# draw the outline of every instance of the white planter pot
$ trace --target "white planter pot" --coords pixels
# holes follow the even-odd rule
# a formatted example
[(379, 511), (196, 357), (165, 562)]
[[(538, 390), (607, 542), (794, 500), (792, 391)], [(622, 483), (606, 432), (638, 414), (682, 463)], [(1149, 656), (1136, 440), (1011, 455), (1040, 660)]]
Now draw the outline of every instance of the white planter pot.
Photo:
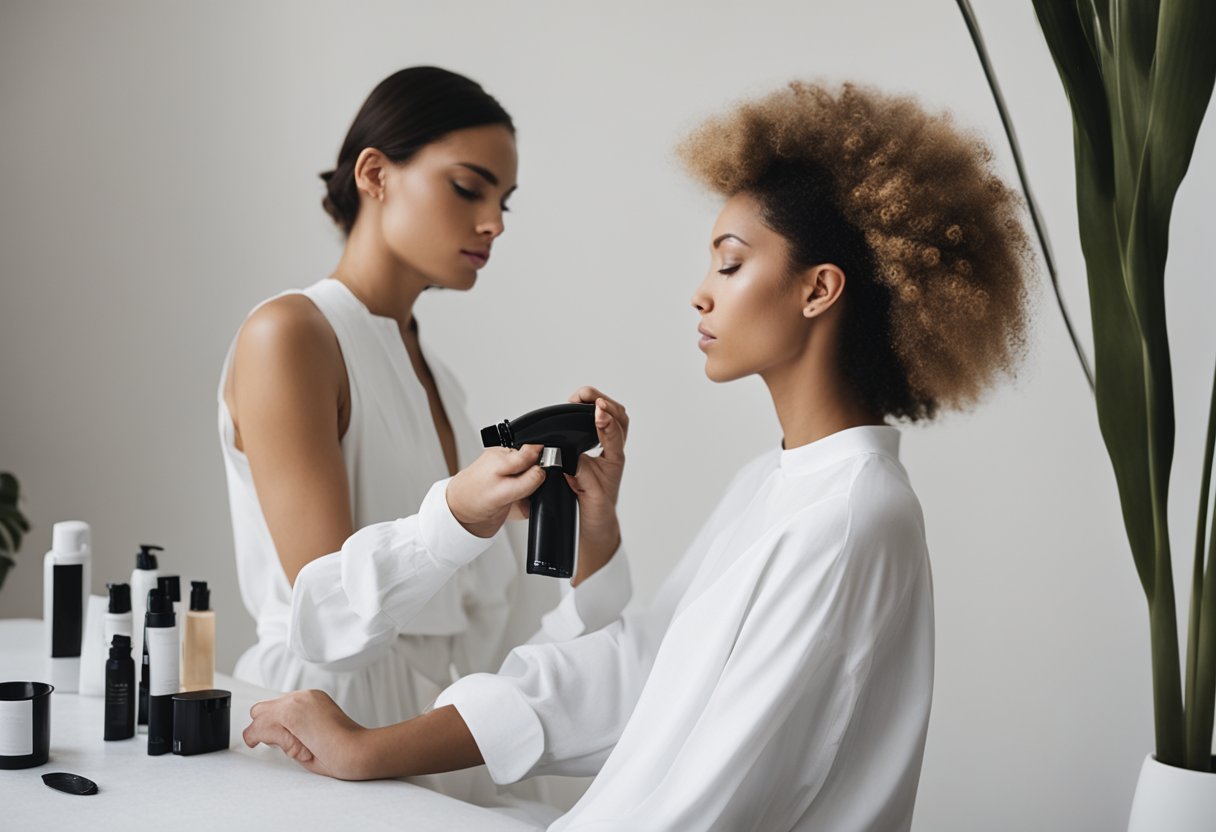
[(1131, 810), (1128, 832), (1210, 832), (1216, 828), (1216, 773), (1198, 772), (1161, 764), (1150, 754), (1144, 759)]

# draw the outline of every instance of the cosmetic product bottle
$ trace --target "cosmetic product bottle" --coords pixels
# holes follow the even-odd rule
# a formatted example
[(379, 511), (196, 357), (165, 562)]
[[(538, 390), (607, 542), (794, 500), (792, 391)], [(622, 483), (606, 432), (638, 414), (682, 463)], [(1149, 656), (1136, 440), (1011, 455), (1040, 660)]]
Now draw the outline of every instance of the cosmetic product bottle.
[(177, 694), (174, 698), (174, 732), (173, 753), (185, 756), (229, 749), (231, 714), (231, 692), (224, 690), (208, 689)]
[[(175, 620), (178, 626), (179, 640), (184, 638), (184, 619), (181, 602), (182, 598), (180, 575), (157, 575), (157, 587), (173, 601), (173, 609)], [(181, 643), (178, 647), (179, 653), (179, 669), (181, 666)]]
[(171, 599), (157, 588), (149, 592), (145, 628), (145, 648), (148, 659), (149, 682), (148, 687), (148, 741), (147, 752), (151, 757), (172, 751), (173, 727), (173, 696), (179, 692), (179, 671), (180, 643)]
[(541, 408), (527, 413), (515, 420), (509, 420), (484, 428), (481, 433), (484, 446), (520, 448), (525, 444), (541, 444), (543, 448), (539, 464), (547, 478), (531, 496), (530, 503), (526, 568), (527, 573), (563, 578), (573, 577), (575, 567), (578, 507), (577, 499), (565, 476), (576, 474), (581, 455), (600, 444), (594, 420), (595, 406), (587, 403), (565, 403)]
[(46, 652), (49, 662), (48, 673), (52, 686), (61, 692), (76, 692), (78, 687), (84, 611), (91, 579), (91, 543), (89, 525), (81, 521), (66, 521), (54, 524), (51, 549), (44, 558), (44, 623), (46, 630)]
[(136, 694), (134, 664), (131, 654), (131, 637), (127, 634), (116, 634), (112, 639), (109, 656), (105, 664), (105, 714), (104, 737), (106, 741), (127, 739), (135, 736), (135, 698)]
[(105, 622), (104, 635), (106, 646), (112, 645), (114, 636), (122, 634), (128, 637), (129, 642), (133, 643), (133, 621), (130, 586), (126, 583), (107, 583), (109, 598)]
[(140, 544), (140, 551), (136, 556), (136, 566), (132, 573), (130, 585), (132, 606), (141, 618), (134, 623), (132, 643), (133, 649), (132, 655), (136, 666), (138, 689), (137, 725), (145, 727), (147, 723), (147, 680), (144, 669), (145, 656), (143, 616), (147, 608), (149, 592), (157, 587), (158, 565), (156, 551), (163, 551), (163, 547), (145, 544)]
[(82, 696), (103, 697), (105, 689), (105, 666), (109, 649), (104, 637), (106, 612), (108, 601), (105, 596), (89, 594), (85, 610), (79, 670), (78, 693)]
[(176, 619), (180, 622), (182, 597), (181, 594), (181, 585), (180, 576), (176, 575), (158, 575), (156, 585), (162, 592), (168, 595), (173, 604), (173, 611)]
[(210, 608), (210, 593), (206, 581), (191, 581), (190, 608), (186, 615), (182, 645), (183, 655), (183, 690), (188, 691), (206, 690), (214, 687), (215, 614)]

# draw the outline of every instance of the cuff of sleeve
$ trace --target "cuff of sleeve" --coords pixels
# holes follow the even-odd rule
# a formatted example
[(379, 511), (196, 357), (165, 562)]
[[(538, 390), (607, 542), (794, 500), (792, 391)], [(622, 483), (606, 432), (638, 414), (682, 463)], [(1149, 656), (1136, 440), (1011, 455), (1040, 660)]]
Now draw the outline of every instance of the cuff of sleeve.
[(437, 560), (453, 568), (458, 568), (470, 562), (489, 548), (495, 537), (481, 538), (466, 530), (453, 515), (446, 499), (446, 489), (451, 477), (432, 484), (418, 511), (419, 533), (422, 543)]
[(455, 707), (473, 736), (493, 781), (500, 785), (513, 783), (527, 776), (539, 760), (544, 749), (544, 733), (539, 718), (520, 692), (508, 681), (492, 674), (478, 673), (464, 677), (443, 691), (436, 700), (432, 709), (450, 705)]
[(632, 590), (628, 560), (622, 545), (606, 564), (576, 587), (570, 587), (564, 594), (559, 604), (542, 618), (542, 629), (551, 641), (565, 641), (602, 628), (618, 618), (631, 598)]
[(577, 613), (584, 626), (584, 632), (591, 632), (602, 628), (618, 618), (631, 598), (632, 591), (630, 571), (625, 550), (622, 544), (604, 566), (580, 583), (562, 602), (572, 598), (577, 609)]

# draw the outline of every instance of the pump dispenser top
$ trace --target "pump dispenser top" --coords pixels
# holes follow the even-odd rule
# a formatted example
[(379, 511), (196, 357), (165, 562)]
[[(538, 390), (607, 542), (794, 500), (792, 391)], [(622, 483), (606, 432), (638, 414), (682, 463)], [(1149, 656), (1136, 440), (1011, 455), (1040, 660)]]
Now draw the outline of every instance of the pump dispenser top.
[(111, 614), (116, 614), (131, 613), (132, 611), (130, 588), (129, 584), (123, 583), (107, 583), (107, 588), (109, 595), (108, 608), (107, 612)]
[(115, 659), (130, 659), (131, 643), (130, 637), (120, 634), (118, 634), (113, 637), (110, 647), (110, 658)]
[(210, 609), (210, 592), (206, 581), (191, 581), (190, 611), (206, 611)]
[(176, 575), (158, 575), (157, 582), (157, 588), (168, 597), (171, 602), (176, 603), (181, 601), (180, 576)]
[(153, 551), (164, 551), (164, 547), (146, 544), (140, 544), (140, 551), (136, 555), (136, 568), (143, 570), (154, 570), (158, 569), (157, 557)]

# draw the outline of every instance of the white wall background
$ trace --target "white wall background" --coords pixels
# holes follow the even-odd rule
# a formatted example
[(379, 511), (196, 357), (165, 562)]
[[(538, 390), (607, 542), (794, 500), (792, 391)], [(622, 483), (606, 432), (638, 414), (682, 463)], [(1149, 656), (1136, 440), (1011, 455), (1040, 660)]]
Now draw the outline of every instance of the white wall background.
[[(321, 181), (359, 104), (378, 80), (402, 66), (432, 62), (475, 77), (511, 111), (519, 126), (522, 183), (493, 263), (471, 295), (425, 296), (418, 315), (469, 391), (474, 422), (487, 423), (565, 397), (580, 383), (594, 383), (626, 402), (635, 421), (621, 509), (640, 598), (653, 594), (738, 464), (781, 438), (765, 392), (757, 380), (719, 387), (703, 378), (688, 298), (703, 272), (715, 204), (682, 176), (670, 148), (700, 117), (794, 78), (855, 79), (914, 94), (986, 133), (1012, 174), (995, 110), (957, 10), (950, 0), (829, 2), (507, 3), (7, 2), (0, 11), (0, 467), (20, 475), (34, 528), (0, 597), (2, 616), (40, 616), (40, 560), (55, 520), (85, 518), (95, 527), (94, 593), (129, 574), (138, 542), (163, 543), (162, 570), (210, 580), (219, 620), (221, 669), (228, 669), (254, 633), (238, 598), (216, 425), (215, 386), (224, 351), (247, 310), (267, 295), (323, 277), (337, 260), (341, 240), (319, 208)], [(905, 433), (904, 457), (924, 506), (935, 570), (938, 632), (937, 689), (915, 824), (916, 830), (1111, 830), (1124, 826), (1139, 765), (1153, 741), (1146, 608), (1123, 536), (1116, 494), (1091, 404), (1044, 277), (1033, 351), (1018, 380), (975, 412)], [(1209, 117), (1176, 209), (1167, 284), (1179, 417), (1173, 512), (1179, 586), (1187, 574), (1213, 351), (1207, 320), (1215, 301), (1206, 225), (1216, 191), (1216, 138)], [(1069, 110), (1028, 1), (976, 3), (1018, 129), (1080, 329), (1089, 333), (1083, 266), (1076, 235)]]

